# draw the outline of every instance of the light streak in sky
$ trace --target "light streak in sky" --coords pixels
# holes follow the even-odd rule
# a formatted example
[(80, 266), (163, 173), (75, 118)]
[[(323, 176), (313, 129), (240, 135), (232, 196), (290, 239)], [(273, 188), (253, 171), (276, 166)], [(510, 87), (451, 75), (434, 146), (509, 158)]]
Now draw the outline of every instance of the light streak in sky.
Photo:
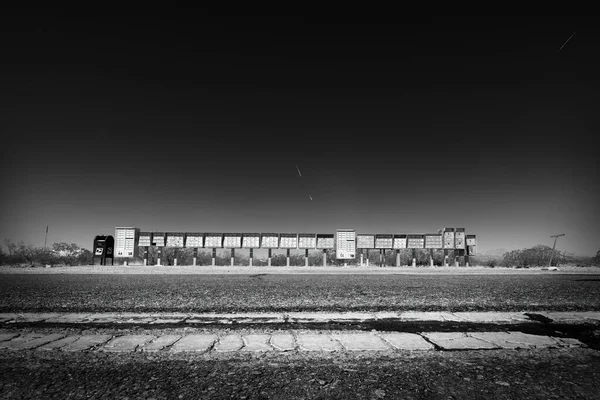
[(571, 35), (563, 44), (559, 49), (557, 52), (560, 52), (564, 46), (568, 43), (575, 34), (575, 33), (574, 31)]

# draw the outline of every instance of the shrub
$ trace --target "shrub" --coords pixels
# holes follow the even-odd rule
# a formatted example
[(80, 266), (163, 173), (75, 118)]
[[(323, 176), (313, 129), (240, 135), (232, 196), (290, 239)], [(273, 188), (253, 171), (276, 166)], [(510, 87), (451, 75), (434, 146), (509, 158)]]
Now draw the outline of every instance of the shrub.
[[(519, 267), (544, 266), (548, 265), (548, 263), (552, 254), (552, 248), (544, 245), (538, 245), (528, 249), (515, 250), (505, 253), (502, 260), (501, 265), (506, 267), (510, 267), (514, 266)], [(567, 256), (556, 249), (552, 258), (552, 265), (556, 267), (567, 260)]]

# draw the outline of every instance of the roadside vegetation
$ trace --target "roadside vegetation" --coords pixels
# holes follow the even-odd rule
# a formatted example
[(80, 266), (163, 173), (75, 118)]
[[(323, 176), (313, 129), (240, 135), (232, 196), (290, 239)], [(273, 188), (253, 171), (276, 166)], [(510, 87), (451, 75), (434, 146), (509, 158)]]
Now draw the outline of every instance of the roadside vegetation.
[(46, 247), (35, 247), (31, 245), (27, 245), (22, 241), (15, 243), (8, 239), (4, 240), (5, 249), (0, 246), (0, 265), (39, 267), (48, 265), (52, 266), (56, 266), (60, 265), (69, 266), (83, 265), (90, 264), (92, 260), (92, 254), (89, 250), (81, 248), (76, 244), (69, 244), (62, 242), (53, 244), (50, 248)]
[[(93, 263), (92, 252), (77, 245), (78, 244), (55, 243), (50, 247), (35, 247), (21, 242), (15, 243), (8, 239), (4, 239), (4, 248), (0, 245), (0, 265), (25, 267), (62, 266), (88, 265)], [(469, 266), (503, 267), (516, 268), (547, 267), (552, 253), (552, 248), (544, 245), (538, 245), (531, 248), (509, 251), (500, 256), (474, 255), (469, 258)], [(566, 265), (579, 267), (600, 266), (600, 249), (594, 257), (584, 257), (561, 251), (555, 250), (552, 260), (552, 266)], [(193, 265), (193, 251), (189, 248), (164, 248), (161, 257), (161, 265), (174, 265), (177, 258), (177, 265)], [(412, 265), (413, 255), (417, 266), (430, 266), (430, 251), (423, 249), (414, 250), (400, 250), (400, 266)], [(360, 265), (360, 249), (354, 260), (336, 260), (335, 250), (327, 250), (326, 254), (328, 266)], [(212, 252), (207, 249), (199, 249), (197, 256), (197, 265), (212, 265)], [(372, 249), (363, 255), (364, 262), (369, 261), (369, 265), (380, 265), (380, 250)], [(320, 266), (323, 262), (323, 254), (321, 250), (311, 250), (309, 254), (309, 266)], [(245, 249), (236, 251), (233, 265), (249, 265), (248, 251)], [(290, 266), (305, 266), (304, 253), (292, 252), (290, 256)], [(232, 264), (229, 251), (217, 253), (215, 264), (223, 266)], [(271, 266), (286, 266), (287, 262), (286, 254), (274, 254), (271, 259)], [(385, 266), (396, 266), (396, 250), (385, 250)], [(141, 265), (143, 256), (141, 248), (139, 258), (119, 258), (114, 261), (120, 264), (125, 261), (130, 265)], [(148, 264), (155, 265), (158, 260), (158, 250), (154, 247), (149, 247)], [(444, 266), (444, 256), (442, 251), (434, 251), (433, 260), (435, 266)], [(252, 266), (267, 266), (268, 262), (266, 257), (254, 257)], [(455, 256), (454, 251), (449, 251), (447, 262), (450, 266), (454, 265)], [(460, 265), (464, 265), (464, 260), (459, 256)], [(94, 263), (99, 264), (99, 258)]]

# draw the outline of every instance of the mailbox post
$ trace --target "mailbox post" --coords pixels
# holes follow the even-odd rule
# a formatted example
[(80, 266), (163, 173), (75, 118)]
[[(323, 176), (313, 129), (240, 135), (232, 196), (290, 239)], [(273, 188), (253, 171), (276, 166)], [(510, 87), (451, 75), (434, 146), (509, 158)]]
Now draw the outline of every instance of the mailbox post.
[(269, 268), (271, 266), (272, 250), (270, 247), (268, 250), (268, 264)]

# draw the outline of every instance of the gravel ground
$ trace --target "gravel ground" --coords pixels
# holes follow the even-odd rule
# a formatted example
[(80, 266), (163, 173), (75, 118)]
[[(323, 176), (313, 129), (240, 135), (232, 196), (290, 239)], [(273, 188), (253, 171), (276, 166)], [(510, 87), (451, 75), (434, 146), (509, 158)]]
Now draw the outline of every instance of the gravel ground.
[(557, 311), (600, 311), (600, 277), (593, 275), (442, 275), (291, 275), (258, 274), (252, 275), (163, 275), (53, 274), (49, 275), (19, 274), (4, 274), (0, 280), (0, 312), (96, 312), (109, 311), (144, 312), (210, 312), (305, 311), (530, 311), (552, 310)]
[(600, 399), (600, 357), (596, 351), (585, 349), (562, 350), (506, 350), (455, 352), (407, 352), (381, 357), (366, 352), (359, 354), (336, 354), (246, 355), (222, 356), (218, 359), (201, 355), (185, 354), (124, 354), (43, 352), (37, 351), (0, 351), (0, 398), (70, 399), (74, 398), (107, 399), (180, 399), (184, 398), (239, 399), (396, 399)]

